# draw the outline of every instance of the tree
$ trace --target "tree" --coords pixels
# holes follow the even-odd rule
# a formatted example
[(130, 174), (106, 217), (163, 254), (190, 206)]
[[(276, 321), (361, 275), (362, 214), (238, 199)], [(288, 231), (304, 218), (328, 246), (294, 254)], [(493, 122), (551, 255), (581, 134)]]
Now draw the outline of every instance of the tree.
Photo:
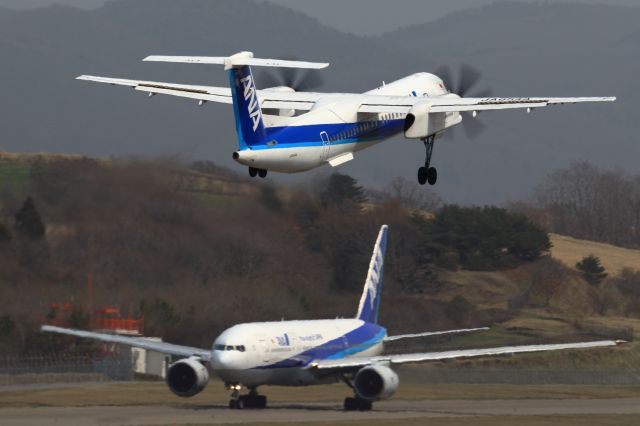
[(368, 200), (362, 187), (357, 185), (357, 180), (348, 175), (337, 173), (333, 173), (328, 179), (324, 190), (320, 196), (320, 200), (325, 207), (330, 206), (341, 206), (346, 203), (349, 202), (356, 204), (362, 204)]
[(15, 215), (15, 229), (17, 233), (31, 239), (41, 239), (45, 233), (45, 227), (31, 197), (28, 197), (25, 201), (22, 207)]
[(11, 240), (11, 235), (8, 228), (2, 223), (0, 223), (0, 242), (7, 241)]
[(576, 263), (576, 268), (583, 272), (583, 275), (586, 281), (593, 285), (597, 284), (608, 275), (605, 271), (605, 268), (601, 264), (599, 258), (592, 254), (588, 256), (584, 257), (581, 261)]

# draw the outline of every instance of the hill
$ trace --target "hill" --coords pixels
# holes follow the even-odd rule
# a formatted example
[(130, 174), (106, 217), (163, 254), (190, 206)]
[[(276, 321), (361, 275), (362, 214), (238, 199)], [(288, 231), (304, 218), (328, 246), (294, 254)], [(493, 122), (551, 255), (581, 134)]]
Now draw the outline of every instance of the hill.
[(551, 256), (559, 260), (568, 266), (573, 268), (583, 258), (592, 254), (598, 257), (609, 274), (615, 276), (619, 275), (624, 268), (637, 269), (640, 267), (640, 250), (627, 249), (608, 244), (584, 240), (576, 239), (571, 237), (554, 234), (550, 234), (550, 238), (553, 245), (551, 252)]
[[(302, 14), (264, 2), (237, 0), (232, 2), (152, 0), (129, 0), (109, 3), (91, 12), (59, 6), (29, 11), (0, 10), (0, 56), (10, 59), (0, 69), (0, 89), (8, 102), (2, 111), (3, 131), (0, 148), (13, 151), (73, 153), (95, 156), (169, 156), (192, 160), (211, 160), (244, 173), (230, 158), (235, 146), (232, 109), (210, 103), (200, 109), (188, 101), (155, 97), (151, 100), (117, 88), (91, 85), (73, 80), (80, 73), (212, 85), (227, 85), (223, 71), (212, 67), (146, 64), (139, 61), (149, 54), (222, 55), (249, 49), (264, 57), (302, 56), (306, 59), (332, 62), (331, 68), (323, 74), (327, 82), (323, 91), (365, 91), (388, 81), (420, 71), (434, 71), (444, 63), (454, 67), (467, 61), (484, 72), (482, 86), (491, 86), (498, 96), (553, 96), (618, 95), (620, 100), (613, 105), (569, 106), (531, 114), (499, 113), (482, 115), (489, 128), (478, 140), (470, 141), (459, 131), (453, 141), (438, 141), (433, 160), (440, 170), (438, 189), (448, 202), (494, 204), (524, 197), (547, 171), (581, 159), (599, 162), (603, 166), (636, 171), (640, 148), (636, 142), (638, 131), (638, 92), (628, 89), (635, 85), (639, 54), (637, 40), (640, 9), (611, 6), (545, 3), (500, 2), (454, 14), (431, 23), (400, 30), (374, 38), (361, 38), (340, 32)], [(356, 155), (356, 160), (340, 168), (369, 187), (380, 188), (397, 175), (413, 181), (424, 147), (400, 138)], [(309, 179), (311, 175), (274, 177), (280, 183)]]
[[(74, 326), (86, 326), (87, 274), (92, 274), (94, 306), (115, 305), (127, 312), (144, 313), (147, 332), (176, 342), (206, 346), (221, 329), (238, 322), (284, 318), (328, 318), (354, 314), (378, 225), (388, 222), (391, 232), (385, 275), (385, 295), (381, 316), (390, 333), (445, 329), (492, 324), (491, 331), (470, 336), (415, 342), (433, 348), (613, 337), (630, 338), (640, 330), (640, 273), (629, 272), (595, 287), (585, 282), (579, 273), (546, 256), (529, 261), (508, 254), (511, 236), (504, 233), (513, 218), (521, 230), (532, 230), (499, 209), (467, 209), (451, 206), (426, 214), (404, 206), (402, 199), (378, 196), (378, 202), (358, 205), (364, 192), (354, 183), (355, 199), (337, 199), (325, 189), (332, 181), (317, 181), (313, 190), (281, 188), (253, 181), (210, 163), (185, 164), (167, 160), (148, 162), (39, 154), (0, 156), (0, 176), (8, 177), (0, 186), (0, 299), (13, 301), (0, 307), (0, 351), (58, 350), (61, 341), (34, 333), (54, 303), (72, 301), (78, 308), (69, 319)], [(22, 234), (14, 226), (14, 216), (30, 195), (47, 232), (42, 239)], [(498, 216), (502, 224), (498, 233), (490, 225)]]

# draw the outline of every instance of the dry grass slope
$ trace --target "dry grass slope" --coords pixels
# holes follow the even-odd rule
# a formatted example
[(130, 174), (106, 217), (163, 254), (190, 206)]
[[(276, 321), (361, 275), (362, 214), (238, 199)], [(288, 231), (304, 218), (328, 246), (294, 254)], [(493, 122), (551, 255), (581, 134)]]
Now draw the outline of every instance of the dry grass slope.
[(610, 275), (614, 276), (619, 274), (621, 270), (625, 268), (640, 269), (640, 250), (627, 249), (608, 244), (576, 239), (571, 237), (555, 234), (550, 234), (550, 238), (553, 245), (551, 253), (553, 257), (574, 268), (576, 263), (586, 256), (593, 254), (600, 258), (602, 264)]

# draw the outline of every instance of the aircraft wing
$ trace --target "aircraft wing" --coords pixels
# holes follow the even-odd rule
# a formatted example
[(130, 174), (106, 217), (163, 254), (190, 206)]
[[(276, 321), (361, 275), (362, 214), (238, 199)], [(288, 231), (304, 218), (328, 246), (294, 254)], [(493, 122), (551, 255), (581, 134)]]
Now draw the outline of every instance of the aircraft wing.
[(417, 102), (428, 101), (432, 105), (430, 113), (445, 112), (457, 112), (514, 109), (531, 109), (555, 105), (591, 102), (614, 102), (616, 97), (589, 97), (543, 98), (539, 97), (517, 98), (461, 98), (448, 96), (427, 98), (423, 97), (365, 95), (357, 112), (368, 113), (407, 113)]
[(482, 349), (471, 349), (440, 352), (387, 355), (368, 357), (354, 357), (338, 359), (317, 360), (310, 363), (308, 368), (318, 370), (352, 370), (375, 364), (398, 364), (411, 363), (463, 358), (521, 353), (571, 349), (577, 349), (603, 347), (616, 346), (621, 341), (606, 340), (601, 341), (574, 343), (537, 345), (513, 346), (501, 347)]
[(462, 329), (441, 331), (429, 332), (418, 333), (392, 336), (388, 336), (383, 339), (384, 342), (395, 341), (403, 339), (424, 337), (431, 336), (464, 333), (478, 331), (490, 330), (488, 327), (479, 327), (481, 328)]
[(105, 342), (116, 343), (139, 348), (151, 350), (170, 355), (189, 357), (194, 356), (206, 361), (211, 360), (211, 352), (210, 350), (178, 345), (162, 342), (157, 342), (138, 337), (130, 337), (104, 333), (99, 333), (53, 326), (43, 325), (40, 331), (56, 333), (85, 338), (93, 339)]
[[(195, 85), (189, 85), (161, 82), (125, 79), (85, 75), (77, 77), (78, 80), (129, 87), (137, 91), (148, 93), (152, 95), (160, 94), (192, 99), (202, 102), (214, 102), (232, 104), (231, 90), (226, 87), (222, 87)], [(323, 94), (307, 92), (284, 92), (276, 90), (263, 89), (256, 92), (263, 108), (309, 110)]]

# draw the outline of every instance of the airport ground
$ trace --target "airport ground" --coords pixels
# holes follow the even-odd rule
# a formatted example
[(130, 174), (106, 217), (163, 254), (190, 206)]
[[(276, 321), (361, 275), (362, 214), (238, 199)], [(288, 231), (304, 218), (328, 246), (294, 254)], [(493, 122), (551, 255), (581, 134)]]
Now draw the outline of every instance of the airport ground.
[(201, 394), (189, 399), (181, 399), (173, 396), (162, 382), (130, 382), (125, 383), (66, 384), (19, 386), (0, 388), (0, 418), (3, 425), (59, 424), (72, 425), (126, 424), (130, 425), (201, 424), (273, 424), (277, 423), (356, 424), (395, 425), (410, 424), (451, 425), (461, 424), (488, 425), (517, 424), (521, 426), (554, 424), (567, 425), (609, 425), (640, 424), (640, 386), (530, 385), (422, 385), (418, 383), (405, 383), (391, 400), (375, 403), (373, 412), (343, 412), (340, 401), (350, 393), (343, 384), (294, 389), (288, 388), (266, 387), (260, 390), (269, 397), (270, 408), (266, 410), (230, 410), (226, 407), (228, 392), (213, 382)]

